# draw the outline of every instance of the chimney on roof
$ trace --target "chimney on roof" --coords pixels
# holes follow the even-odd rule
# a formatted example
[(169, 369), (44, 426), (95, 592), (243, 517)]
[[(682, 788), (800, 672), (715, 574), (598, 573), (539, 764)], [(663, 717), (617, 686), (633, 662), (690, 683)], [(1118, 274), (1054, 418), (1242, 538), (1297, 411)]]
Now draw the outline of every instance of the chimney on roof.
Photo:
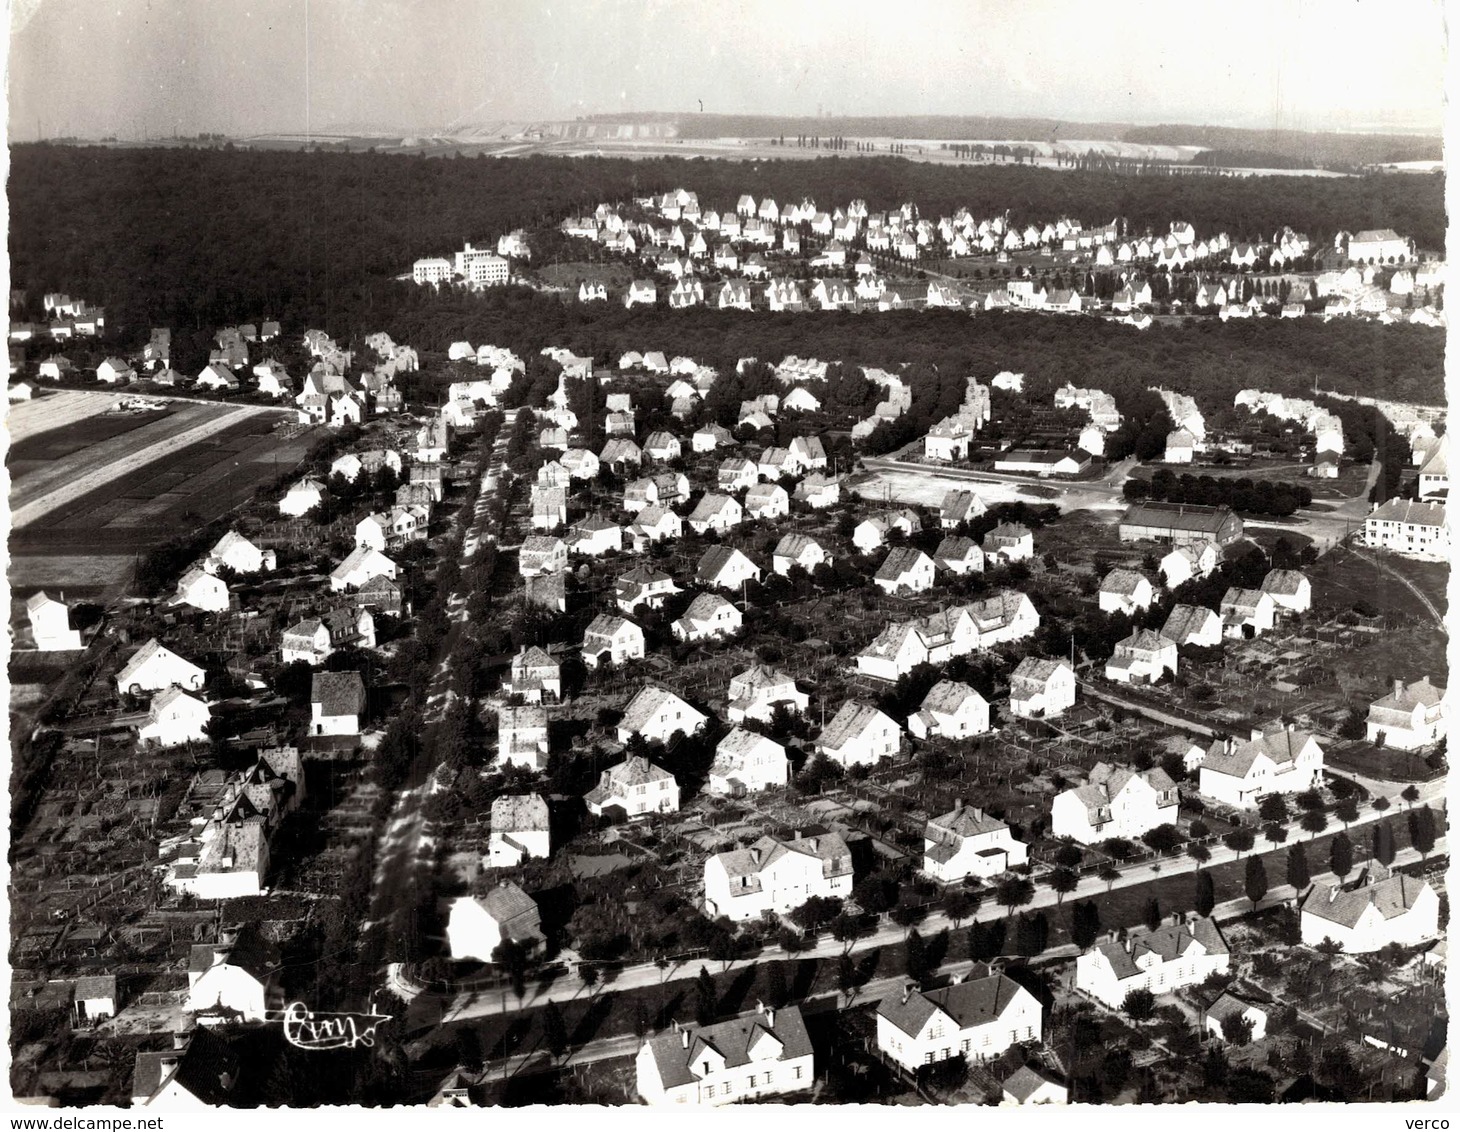
[(1251, 740), (1256, 741), (1261, 740), (1263, 736), (1263, 730), (1259, 727), (1255, 727), (1251, 729)]
[(173, 1035), (173, 1042), (172, 1049), (175, 1051), (182, 1051), (186, 1050), (189, 1044), (190, 1033), (186, 1032), (175, 1032)]
[(690, 1036), (688, 1029), (679, 1029), (676, 1023), (676, 1027), (679, 1031), (681, 1038), (681, 1045), (683, 1049), (688, 1049)]
[(1336, 884), (1334, 885), (1330, 885), (1329, 890), (1329, 903), (1332, 903), (1336, 898), (1340, 891), (1340, 886)]
[(1402, 680), (1396, 677), (1392, 682), (1393, 695), (1396, 697), (1402, 696), (1404, 689), (1404, 685)]
[(904, 982), (901, 997), (901, 1003), (905, 1006), (908, 1002), (912, 992), (916, 988), (916, 984), (909, 982)]

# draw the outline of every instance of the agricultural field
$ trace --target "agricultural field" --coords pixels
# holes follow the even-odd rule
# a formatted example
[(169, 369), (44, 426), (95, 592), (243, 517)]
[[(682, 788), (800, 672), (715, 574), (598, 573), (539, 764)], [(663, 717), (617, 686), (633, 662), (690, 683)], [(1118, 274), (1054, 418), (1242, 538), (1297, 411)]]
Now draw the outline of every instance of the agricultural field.
[(11, 405), (6, 416), (6, 427), (9, 432), (12, 448), (31, 437), (107, 411), (116, 399), (98, 391), (63, 390), (58, 391), (38, 390), (34, 399)]
[[(175, 534), (201, 526), (247, 500), (259, 486), (292, 469), (307, 452), (311, 437), (308, 432), (282, 442), (275, 437), (271, 418), (257, 414), (228, 422), (219, 431), (176, 450), (159, 449), (165, 460), (155, 458), (59, 504), (38, 521), (11, 532), (11, 587), (65, 587), (71, 598), (97, 598), (125, 584), (137, 556)], [(207, 406), (189, 406), (143, 429), (132, 430), (98, 446), (129, 444), (136, 450), (138, 439), (163, 444), (199, 421), (189, 413), (195, 407), (205, 415), (217, 411)], [(87, 448), (59, 462), (73, 471), (94, 466)], [(181, 417), (185, 426), (160, 437), (152, 430), (173, 425)], [(52, 432), (36, 439), (36, 443), (65, 443)]]

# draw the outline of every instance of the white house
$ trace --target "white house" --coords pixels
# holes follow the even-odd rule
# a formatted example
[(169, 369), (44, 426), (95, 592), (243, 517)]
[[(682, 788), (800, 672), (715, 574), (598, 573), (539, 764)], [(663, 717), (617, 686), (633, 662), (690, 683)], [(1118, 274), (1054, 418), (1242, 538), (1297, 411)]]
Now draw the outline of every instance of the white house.
[(772, 520), (789, 515), (789, 496), (783, 487), (774, 483), (766, 483), (753, 486), (747, 490), (744, 503), (744, 514), (754, 520)]
[(951, 529), (963, 522), (968, 522), (983, 516), (987, 511), (987, 506), (975, 492), (963, 490), (951, 490), (945, 494), (940, 506), (940, 524), (945, 529)]
[(1193, 578), (1207, 577), (1216, 567), (1218, 559), (1218, 549), (1214, 543), (1204, 539), (1188, 545), (1175, 547), (1158, 562), (1158, 569), (1167, 588), (1173, 590)]
[(981, 978), (973, 978), (925, 992), (910, 986), (883, 999), (876, 1010), (877, 1044), (880, 1052), (910, 1071), (958, 1056), (978, 1063), (997, 1056), (1017, 1042), (1036, 1042), (1042, 1038), (1042, 1006), (1032, 993), (1000, 971)]
[(601, 613), (595, 617), (586, 629), (581, 648), (582, 661), (589, 670), (595, 670), (603, 664), (621, 665), (630, 661), (643, 659), (645, 655), (645, 639), (642, 629), (631, 621), (613, 614)]
[(1292, 613), (1303, 613), (1311, 608), (1311, 582), (1302, 572), (1295, 570), (1271, 570), (1262, 581), (1261, 590), (1269, 595), (1277, 609)]
[(707, 549), (697, 564), (695, 578), (697, 584), (724, 589), (738, 589), (750, 581), (760, 581), (762, 571), (743, 553), (737, 549), (718, 544)]
[(1324, 753), (1311, 734), (1289, 726), (1254, 730), (1248, 740), (1217, 739), (1200, 760), (1199, 789), (1202, 794), (1237, 808), (1254, 809), (1264, 795), (1298, 793), (1323, 783)]
[(902, 731), (895, 721), (871, 705), (854, 700), (845, 702), (835, 716), (826, 726), (817, 742), (817, 750), (819, 754), (845, 767), (874, 763), (884, 758), (897, 756), (901, 747)]
[(524, 538), (519, 551), (519, 574), (523, 577), (533, 577), (560, 573), (567, 569), (569, 560), (567, 544), (560, 538), (549, 535), (529, 535)]
[(211, 717), (208, 705), (173, 686), (159, 693), (152, 700), (149, 706), (147, 723), (139, 728), (138, 737), (140, 742), (165, 747), (177, 746), (192, 742), (204, 742), (207, 738), (206, 726)]
[(1268, 1014), (1265, 1010), (1232, 994), (1224, 992), (1204, 1012), (1205, 1030), (1215, 1040), (1226, 1040), (1222, 1028), (1229, 1018), (1240, 1018), (1247, 1022), (1251, 1028), (1250, 1041), (1262, 1041), (1267, 1033)]
[(631, 756), (623, 762), (602, 772), (598, 783), (584, 798), (587, 809), (591, 814), (602, 815), (610, 806), (622, 809), (628, 817), (677, 812), (680, 802), (679, 786), (672, 774), (641, 756)]
[(699, 501), (687, 520), (690, 527), (699, 535), (711, 530), (722, 532), (732, 529), (743, 521), (743, 511), (741, 505), (731, 496), (714, 493), (707, 493)]
[(917, 711), (908, 718), (907, 729), (910, 734), (921, 739), (933, 738), (963, 739), (986, 733), (990, 725), (990, 710), (988, 702), (980, 693), (965, 684), (944, 679), (931, 688)]
[(881, 512), (861, 521), (854, 529), (852, 539), (854, 546), (863, 553), (870, 553), (884, 544), (888, 532), (894, 528), (902, 530), (904, 534), (910, 536), (921, 529), (921, 521), (913, 510), (905, 509)]
[(1028, 861), (1028, 846), (1014, 838), (1007, 824), (976, 807), (965, 805), (960, 800), (952, 811), (930, 820), (925, 827), (923, 871), (943, 884), (973, 876), (985, 881)]
[(709, 1026), (675, 1024), (672, 1030), (643, 1042), (635, 1062), (638, 1095), (648, 1105), (688, 1105), (711, 1106), (795, 1093), (811, 1088), (814, 1076), (814, 1051), (797, 1005), (775, 1009), (764, 1008)]
[(196, 944), (190, 949), (187, 977), (189, 986), (183, 1008), (193, 1015), (214, 1016), (217, 1021), (228, 1013), (237, 1014), (242, 1022), (265, 1022), (269, 1008), (279, 1005), (278, 972), (280, 960), (276, 949), (266, 942), (254, 924), (223, 928), (216, 942)]
[(739, 632), (742, 624), (742, 613), (725, 598), (717, 594), (699, 594), (691, 603), (684, 614), (673, 623), (672, 630), (677, 639), (688, 642), (702, 641), (730, 637)]
[(1027, 1063), (1004, 1080), (1001, 1105), (1012, 1106), (1054, 1104), (1068, 1104), (1068, 1088)]
[(238, 1077), (238, 1059), (225, 1039), (216, 1035), (206, 1026), (175, 1035), (173, 1048), (161, 1051), (141, 1052), (136, 1055), (131, 1090), (132, 1108), (153, 1107), (162, 1112), (188, 1112), (201, 1115), (227, 1104)]
[(1013, 671), (1010, 681), (1010, 710), (1013, 715), (1023, 718), (1038, 717), (1051, 719), (1075, 704), (1077, 683), (1074, 670), (1067, 660), (1025, 657)]
[(923, 592), (933, 586), (935, 573), (933, 560), (921, 551), (913, 547), (893, 547), (873, 577), (874, 584), (890, 594)]
[(568, 538), (571, 553), (592, 557), (598, 557), (611, 552), (619, 552), (622, 548), (623, 531), (621, 527), (601, 515), (589, 515), (572, 526)]
[(1178, 800), (1175, 784), (1159, 766), (1142, 772), (1100, 762), (1094, 767), (1086, 785), (1069, 788), (1056, 796), (1051, 807), (1051, 832), (1054, 837), (1068, 837), (1087, 846), (1112, 838), (1134, 839), (1160, 825), (1174, 822), (1177, 816)]
[(806, 710), (810, 697), (797, 689), (794, 678), (781, 671), (763, 664), (756, 664), (732, 678), (729, 684), (727, 718), (735, 724), (749, 719), (769, 723), (777, 707), (782, 706), (794, 714), (800, 714)]
[(1341, 944), (1348, 955), (1375, 952), (1390, 944), (1413, 945), (1439, 936), (1439, 897), (1427, 879), (1396, 873), (1392, 875), (1374, 861), (1356, 885), (1350, 887), (1328, 884), (1315, 885), (1300, 904), (1300, 929), (1303, 943), (1313, 947), (1327, 939)]
[(616, 604), (623, 613), (632, 614), (641, 605), (651, 609), (660, 609), (667, 598), (681, 591), (671, 576), (666, 573), (640, 565), (618, 578), (615, 583)]
[(785, 785), (789, 778), (789, 764), (785, 748), (770, 738), (738, 727), (728, 733), (717, 746), (706, 784), (707, 793), (718, 796), (736, 796)]
[(617, 734), (620, 742), (626, 743), (637, 734), (648, 741), (668, 743), (676, 733), (691, 735), (700, 730), (708, 720), (707, 716), (698, 711), (673, 692), (658, 686), (648, 685), (640, 689), (628, 704), (617, 726)]
[(36, 649), (40, 651), (68, 651), (82, 648), (79, 630), (70, 628), (69, 609), (64, 603), (49, 597), (43, 590), (27, 599), (26, 607)]
[(321, 483), (310, 477), (305, 477), (290, 486), (278, 505), (280, 514), (289, 517), (298, 517), (307, 513), (322, 501), (323, 493)]
[(991, 559), (1000, 564), (1004, 564), (1031, 559), (1034, 553), (1032, 532), (1024, 524), (1004, 522), (998, 525), (984, 536), (983, 547), (986, 559)]
[(1122, 613), (1131, 615), (1149, 608), (1154, 598), (1154, 591), (1148, 579), (1138, 571), (1124, 568), (1117, 568), (1108, 573), (1099, 585), (1098, 604), (1101, 611), (1109, 613)]
[(1230, 966), (1230, 952), (1214, 919), (1195, 917), (1186, 922), (1162, 926), (1154, 931), (1133, 932), (1123, 941), (1104, 939), (1076, 959), (1075, 987), (1110, 1008), (1119, 1010), (1131, 990), (1140, 989), (1159, 995), (1201, 983), (1212, 973), (1226, 973)]
[(515, 867), (531, 857), (547, 858), (550, 854), (550, 821), (547, 801), (539, 794), (501, 795), (492, 802), (490, 813), (490, 832), (487, 852), (483, 863), (489, 867), (507, 868)]
[(135, 695), (145, 692), (159, 691), (173, 686), (192, 691), (201, 690), (205, 677), (204, 670), (190, 663), (161, 645), (155, 638), (151, 638), (137, 650), (118, 672), (115, 681), (118, 692)]
[(366, 705), (366, 695), (363, 682), (358, 671), (341, 672), (315, 672), (312, 677), (310, 734), (314, 736), (335, 735), (349, 736), (359, 734), (361, 717)]
[(557, 698), (561, 696), (561, 667), (541, 646), (525, 646), (513, 659), (509, 671), (509, 679), (503, 683), (503, 693), (510, 696), (520, 696), (525, 703), (539, 703), (548, 695)]
[(1215, 612), (1205, 607), (1178, 604), (1173, 607), (1159, 635), (1181, 646), (1192, 645), (1203, 647), (1220, 646), (1223, 637), (1221, 620)]
[(396, 563), (377, 550), (361, 545), (349, 554), (330, 575), (330, 587), (333, 592), (342, 592), (348, 589), (357, 589), (373, 578), (381, 576), (394, 580), (397, 573)]
[(832, 559), (815, 539), (807, 535), (796, 533), (782, 535), (773, 552), (772, 562), (773, 572), (783, 576), (788, 575), (792, 567), (798, 567), (810, 573), (819, 565), (831, 563)]
[(1271, 594), (1259, 590), (1230, 587), (1222, 598), (1219, 611), (1222, 619), (1224, 636), (1235, 639), (1249, 639), (1273, 630), (1276, 606)]
[(514, 882), (503, 881), (481, 896), (456, 897), (449, 912), (446, 932), (449, 951), (452, 958), (492, 963), (494, 950), (504, 941), (511, 940), (531, 952), (545, 942), (541, 926), (540, 912), (534, 899)]
[(935, 567), (957, 575), (983, 572), (985, 564), (984, 552), (974, 540), (964, 536), (950, 535), (943, 538), (936, 549), (933, 558)]
[(203, 563), (204, 569), (214, 572), (218, 569), (225, 567), (239, 574), (251, 574), (275, 569), (276, 557), (274, 550), (261, 550), (235, 531), (230, 530), (222, 536), (209, 552)]
[(737, 923), (760, 918), (767, 911), (784, 914), (798, 907), (814, 896), (846, 898), (851, 892), (853, 874), (850, 850), (839, 833), (823, 833), (784, 841), (765, 835), (748, 847), (719, 853), (706, 860), (704, 867), (705, 911), (711, 919), (725, 916)]
[(1153, 630), (1140, 629), (1118, 643), (1104, 670), (1107, 679), (1123, 683), (1154, 683), (1160, 681), (1168, 672), (1173, 676), (1177, 673), (1178, 653), (1176, 642)]
[(1373, 702), (1368, 711), (1366, 731), (1368, 741), (1401, 750), (1414, 750), (1436, 743), (1447, 736), (1447, 712), (1444, 701), (1444, 689), (1434, 686), (1427, 675), (1407, 685), (1396, 678), (1389, 694)]
[(546, 709), (539, 705), (507, 706), (500, 709), (498, 715), (498, 762), (504, 767), (521, 766), (530, 771), (539, 771), (546, 768), (549, 751), (549, 740)]

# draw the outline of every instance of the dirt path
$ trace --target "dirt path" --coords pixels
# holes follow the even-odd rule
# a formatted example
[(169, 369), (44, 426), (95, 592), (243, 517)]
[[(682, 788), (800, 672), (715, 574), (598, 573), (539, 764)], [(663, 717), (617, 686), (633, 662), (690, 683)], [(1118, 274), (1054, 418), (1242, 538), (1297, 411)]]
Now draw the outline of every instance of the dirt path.
[(62, 485), (45, 492), (16, 508), (12, 514), (13, 527), (24, 527), (54, 510), (74, 501), (118, 478), (132, 473), (152, 463), (221, 432), (251, 415), (243, 407), (227, 407), (218, 415), (173, 435), (157, 439), (141, 449), (122, 455), (69, 480)]

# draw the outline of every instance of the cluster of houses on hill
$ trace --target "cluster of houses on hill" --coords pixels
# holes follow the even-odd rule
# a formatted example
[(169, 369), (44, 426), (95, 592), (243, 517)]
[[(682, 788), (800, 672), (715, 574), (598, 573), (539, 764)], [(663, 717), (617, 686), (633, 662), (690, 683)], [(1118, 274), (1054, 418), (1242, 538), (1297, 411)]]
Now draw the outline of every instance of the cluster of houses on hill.
[(46, 342), (61, 343), (77, 338), (95, 338), (107, 328), (105, 308), (93, 305), (86, 300), (57, 292), (43, 295), (43, 308), (49, 320), (43, 323), (11, 321), (8, 331), (8, 341), (13, 344), (22, 344)]

